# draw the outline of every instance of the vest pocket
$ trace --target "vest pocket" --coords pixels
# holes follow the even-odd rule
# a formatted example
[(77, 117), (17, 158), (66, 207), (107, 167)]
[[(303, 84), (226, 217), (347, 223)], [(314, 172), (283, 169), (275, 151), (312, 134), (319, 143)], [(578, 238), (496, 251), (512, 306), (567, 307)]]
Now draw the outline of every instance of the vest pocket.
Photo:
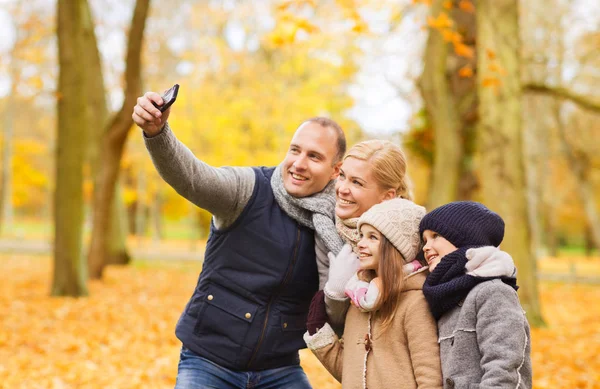
[(306, 348), (306, 345), (303, 339), (303, 335), (306, 330), (306, 326), (307, 314), (289, 314), (281, 313), (279, 322), (276, 329), (274, 330), (274, 334), (272, 351), (277, 352), (290, 352), (290, 350), (296, 350)]
[(229, 290), (214, 284), (210, 284), (206, 292), (203, 296), (203, 301), (199, 313), (194, 331), (196, 335), (202, 338), (203, 345), (208, 349), (215, 346), (214, 350), (221, 350), (230, 355), (235, 361), (239, 354), (239, 350), (244, 343), (245, 338), (258, 309), (258, 305), (248, 301)]

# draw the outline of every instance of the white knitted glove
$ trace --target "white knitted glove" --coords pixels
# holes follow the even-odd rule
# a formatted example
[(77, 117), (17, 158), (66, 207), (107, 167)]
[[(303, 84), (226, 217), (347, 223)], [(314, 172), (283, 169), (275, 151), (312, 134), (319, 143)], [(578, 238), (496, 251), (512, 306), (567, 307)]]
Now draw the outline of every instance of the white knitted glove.
[(324, 292), (326, 296), (334, 300), (345, 300), (346, 298), (344, 290), (345, 286), (348, 281), (356, 272), (360, 262), (358, 257), (352, 250), (351, 245), (345, 244), (337, 256), (334, 256), (332, 252), (328, 253), (329, 261), (329, 273), (327, 281), (324, 288)]
[(512, 277), (516, 276), (516, 269), (512, 257), (507, 253), (494, 246), (486, 246), (467, 250), (466, 255), (468, 261), (465, 266), (468, 275), (479, 277)]

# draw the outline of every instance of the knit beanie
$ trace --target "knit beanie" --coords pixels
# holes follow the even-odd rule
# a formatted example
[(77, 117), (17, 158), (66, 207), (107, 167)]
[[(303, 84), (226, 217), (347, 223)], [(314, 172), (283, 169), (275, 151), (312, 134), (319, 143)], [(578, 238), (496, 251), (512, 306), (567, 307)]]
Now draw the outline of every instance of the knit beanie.
[(441, 206), (428, 213), (421, 221), (419, 229), (420, 237), (425, 230), (430, 230), (439, 234), (451, 243), (458, 248), (469, 246), (493, 246), (498, 247), (503, 240), (505, 225), (503, 219), (497, 214), (480, 203), (471, 201), (458, 201)]
[(402, 255), (404, 259), (407, 263), (415, 259), (419, 251), (420, 245), (419, 224), (426, 212), (424, 207), (420, 206), (409, 200), (399, 198), (395, 198), (380, 203), (373, 206), (360, 217), (357, 226), (359, 232), (362, 225), (367, 224), (371, 225), (387, 238)]

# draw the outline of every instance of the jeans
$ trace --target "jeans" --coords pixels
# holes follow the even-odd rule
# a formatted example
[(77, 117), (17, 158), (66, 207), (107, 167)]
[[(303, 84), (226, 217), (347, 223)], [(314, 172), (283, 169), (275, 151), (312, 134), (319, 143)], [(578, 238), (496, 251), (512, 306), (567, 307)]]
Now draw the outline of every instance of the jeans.
[(178, 374), (175, 389), (203, 389), (207, 388), (230, 389), (311, 389), (311, 386), (304, 372), (300, 366), (296, 365), (259, 371), (235, 371), (225, 368), (198, 355), (182, 346), (178, 368)]

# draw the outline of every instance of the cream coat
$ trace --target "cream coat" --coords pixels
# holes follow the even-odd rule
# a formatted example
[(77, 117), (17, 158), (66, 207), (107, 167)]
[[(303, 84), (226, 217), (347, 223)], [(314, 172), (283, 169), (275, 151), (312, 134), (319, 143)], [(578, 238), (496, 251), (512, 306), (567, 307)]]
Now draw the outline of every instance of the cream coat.
[(372, 313), (361, 312), (354, 305), (349, 308), (346, 319), (343, 339), (339, 339), (328, 324), (312, 336), (304, 334), (308, 346), (327, 369), (341, 383), (343, 389), (367, 388), (371, 389), (386, 388), (410, 389), (417, 388), (442, 388), (442, 376), (436, 323), (431, 314), (421, 289), (426, 277), (425, 272), (410, 275), (405, 281), (396, 313), (391, 326), (385, 332), (381, 332), (381, 321), (375, 318), (371, 322), (371, 349), (367, 356), (366, 385), (363, 381), (364, 363), (366, 353), (365, 336), (369, 331), (369, 321)]

